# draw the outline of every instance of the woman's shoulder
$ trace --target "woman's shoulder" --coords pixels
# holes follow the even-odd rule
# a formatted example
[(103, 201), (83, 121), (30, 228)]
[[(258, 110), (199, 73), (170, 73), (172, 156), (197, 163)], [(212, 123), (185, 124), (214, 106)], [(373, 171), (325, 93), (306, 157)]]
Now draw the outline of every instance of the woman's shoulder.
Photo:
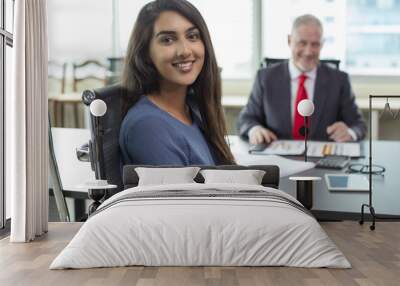
[(154, 131), (167, 128), (169, 125), (165, 118), (164, 114), (144, 97), (143, 96), (136, 104), (130, 108), (123, 121), (121, 129), (123, 130), (126, 129), (130, 130), (135, 129), (141, 129), (150, 130)]
[(144, 119), (153, 119), (157, 121), (159, 120), (157, 119), (162, 119), (162, 114), (159, 109), (149, 102), (149, 101), (144, 95), (136, 104), (129, 109), (124, 119), (124, 121), (128, 121), (132, 123), (135, 122), (140, 121)]

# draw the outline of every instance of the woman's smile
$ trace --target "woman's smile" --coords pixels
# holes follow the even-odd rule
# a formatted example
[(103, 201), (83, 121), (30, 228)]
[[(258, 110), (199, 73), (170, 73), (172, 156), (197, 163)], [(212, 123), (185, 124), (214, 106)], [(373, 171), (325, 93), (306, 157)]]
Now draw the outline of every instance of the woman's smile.
[(176, 62), (172, 64), (178, 71), (183, 73), (187, 73), (191, 71), (192, 71), (193, 66), (195, 62), (195, 60), (190, 60), (192, 61), (188, 61)]

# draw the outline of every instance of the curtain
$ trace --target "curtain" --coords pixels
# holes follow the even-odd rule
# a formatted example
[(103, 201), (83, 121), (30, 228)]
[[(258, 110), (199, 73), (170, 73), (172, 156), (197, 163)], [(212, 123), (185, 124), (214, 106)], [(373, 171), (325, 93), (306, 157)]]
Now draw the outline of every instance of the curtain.
[(47, 82), (48, 49), (47, 28), (47, 13), (46, 0), (20, 0), (15, 2), (14, 42), (13, 55), (14, 66), (12, 84), (13, 91), (9, 100), (9, 107), (6, 113), (6, 120), (7, 152), (6, 163), (9, 169), (8, 186), (11, 191), (11, 231), (10, 242), (28, 242), (48, 231), (48, 161)]

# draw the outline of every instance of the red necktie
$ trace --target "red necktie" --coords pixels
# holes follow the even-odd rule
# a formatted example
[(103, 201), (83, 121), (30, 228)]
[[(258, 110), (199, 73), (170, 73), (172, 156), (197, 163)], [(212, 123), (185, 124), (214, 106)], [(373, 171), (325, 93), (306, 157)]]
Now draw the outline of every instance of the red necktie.
[(292, 131), (293, 139), (304, 139), (304, 136), (299, 133), (299, 131), (304, 125), (304, 120), (303, 116), (300, 115), (297, 110), (297, 107), (300, 101), (304, 99), (308, 99), (307, 93), (305, 87), (304, 88), (304, 83), (307, 78), (306, 74), (301, 74), (299, 78), (299, 82), (296, 99), (294, 109), (294, 120), (293, 129)]

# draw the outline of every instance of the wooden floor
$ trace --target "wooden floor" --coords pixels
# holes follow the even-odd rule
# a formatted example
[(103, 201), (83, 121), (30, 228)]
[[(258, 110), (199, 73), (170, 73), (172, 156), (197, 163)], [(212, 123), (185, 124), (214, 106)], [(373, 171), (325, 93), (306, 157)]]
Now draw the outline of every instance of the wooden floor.
[(266, 285), (371, 285), (400, 285), (400, 222), (378, 222), (376, 231), (369, 231), (368, 224), (361, 226), (356, 222), (338, 222), (322, 223), (323, 227), (332, 239), (344, 253), (354, 267), (348, 270), (332, 269), (312, 269), (281, 267), (132, 267), (79, 270), (48, 270), (49, 264), (74, 235), (81, 225), (80, 223), (50, 223), (48, 234), (34, 242), (26, 244), (10, 244), (7, 237), (0, 241), (0, 286), (35, 285), (66, 285), (70, 286), (93, 285), (138, 285), (142, 286), (159, 285), (175, 286), (184, 285), (253, 285), (257, 286)]

